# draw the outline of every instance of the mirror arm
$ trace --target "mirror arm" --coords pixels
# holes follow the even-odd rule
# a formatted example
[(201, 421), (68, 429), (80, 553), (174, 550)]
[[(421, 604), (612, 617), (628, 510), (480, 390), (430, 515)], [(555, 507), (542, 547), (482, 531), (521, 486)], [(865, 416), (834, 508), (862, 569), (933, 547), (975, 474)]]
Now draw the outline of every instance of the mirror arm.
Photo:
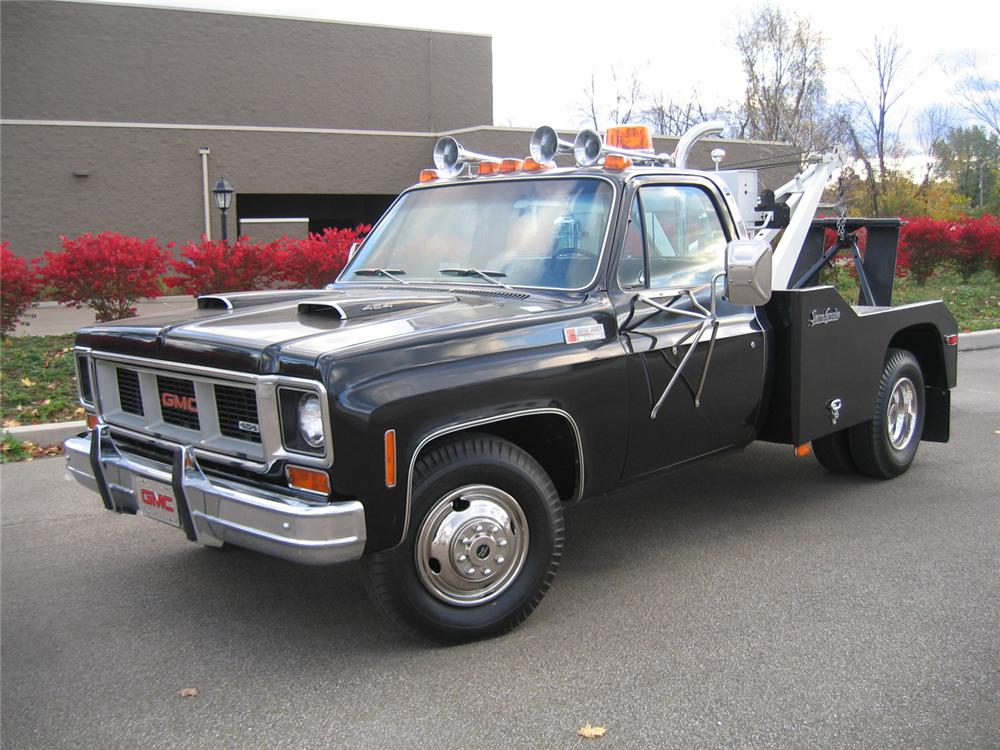
[(636, 294), (636, 299), (644, 302), (663, 312), (697, 318), (700, 322), (692, 326), (678, 342), (672, 347), (676, 349), (692, 338), (691, 344), (661, 395), (652, 408), (650, 418), (655, 419), (701, 340), (706, 330), (711, 326), (712, 330), (708, 351), (699, 381), (698, 389), (694, 395), (694, 404), (696, 408), (700, 407), (701, 398), (714, 351), (719, 325), (717, 311), (718, 281), (725, 276), (725, 272), (718, 272), (712, 277), (710, 303), (708, 308), (700, 304), (690, 289), (682, 290), (681, 296), (686, 296), (691, 302), (696, 312), (679, 310), (658, 303), (640, 294)]

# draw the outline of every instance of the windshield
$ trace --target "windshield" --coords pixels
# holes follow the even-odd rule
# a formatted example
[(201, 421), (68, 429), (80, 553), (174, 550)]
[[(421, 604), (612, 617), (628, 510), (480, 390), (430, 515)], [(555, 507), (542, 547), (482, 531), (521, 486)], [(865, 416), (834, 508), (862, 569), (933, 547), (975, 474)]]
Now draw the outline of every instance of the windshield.
[(365, 242), (363, 248), (340, 281), (380, 280), (402, 283), (419, 282), (455, 283), (458, 276), (463, 284), (498, 285), (574, 289), (588, 286), (595, 275), (613, 203), (613, 187), (604, 180), (568, 178), (463, 183), (413, 191), (402, 196)]

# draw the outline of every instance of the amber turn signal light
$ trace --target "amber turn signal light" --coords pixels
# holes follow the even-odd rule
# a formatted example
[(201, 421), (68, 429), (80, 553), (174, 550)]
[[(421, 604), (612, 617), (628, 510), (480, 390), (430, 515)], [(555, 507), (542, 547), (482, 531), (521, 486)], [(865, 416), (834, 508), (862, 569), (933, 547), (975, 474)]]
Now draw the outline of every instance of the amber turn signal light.
[(805, 443), (807, 444), (796, 445), (794, 448), (794, 452), (797, 457), (806, 457), (812, 453), (811, 443)]
[(99, 424), (99, 420), (96, 414), (88, 413), (86, 416), (86, 424), (88, 429), (92, 430), (96, 428)]
[(290, 465), (286, 469), (286, 476), (289, 487), (325, 495), (330, 495), (330, 483), (329, 476), (326, 471)]

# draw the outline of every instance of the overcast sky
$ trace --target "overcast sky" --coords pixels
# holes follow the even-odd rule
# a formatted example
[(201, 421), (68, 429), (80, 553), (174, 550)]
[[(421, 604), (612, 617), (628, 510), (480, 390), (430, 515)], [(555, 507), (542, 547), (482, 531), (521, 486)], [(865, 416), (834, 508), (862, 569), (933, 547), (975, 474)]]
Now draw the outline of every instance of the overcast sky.
[[(754, 3), (720, 0), (711, 2), (595, 3), (509, 0), (504, 2), (356, 0), (350, 3), (324, 0), (136, 0), (136, 4), (188, 7), (482, 33), (493, 36), (494, 120), (496, 125), (577, 127), (584, 121), (579, 112), (591, 71), (603, 77), (613, 65), (621, 72), (639, 71), (648, 91), (686, 100), (693, 92), (707, 108), (741, 99), (743, 76), (732, 42), (737, 16), (754, 8)], [(952, 102), (953, 79), (940, 64), (968, 51), (976, 54), (979, 71), (1000, 79), (1000, 3), (968, 0), (950, 0), (946, 3), (850, 0), (821, 3), (786, 0), (779, 7), (808, 18), (824, 37), (830, 101), (871, 89), (862, 54), (872, 46), (874, 34), (896, 34), (909, 54), (902, 78), (910, 87), (893, 114), (900, 119), (913, 116), (928, 104)]]

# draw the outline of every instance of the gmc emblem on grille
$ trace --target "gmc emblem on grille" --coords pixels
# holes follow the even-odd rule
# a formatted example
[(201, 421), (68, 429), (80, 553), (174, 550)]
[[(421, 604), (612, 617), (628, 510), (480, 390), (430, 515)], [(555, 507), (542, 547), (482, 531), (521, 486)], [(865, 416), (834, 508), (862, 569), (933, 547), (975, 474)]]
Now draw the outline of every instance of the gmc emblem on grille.
[(168, 392), (161, 393), (161, 403), (163, 407), (198, 414), (197, 403), (195, 396), (182, 396)]

